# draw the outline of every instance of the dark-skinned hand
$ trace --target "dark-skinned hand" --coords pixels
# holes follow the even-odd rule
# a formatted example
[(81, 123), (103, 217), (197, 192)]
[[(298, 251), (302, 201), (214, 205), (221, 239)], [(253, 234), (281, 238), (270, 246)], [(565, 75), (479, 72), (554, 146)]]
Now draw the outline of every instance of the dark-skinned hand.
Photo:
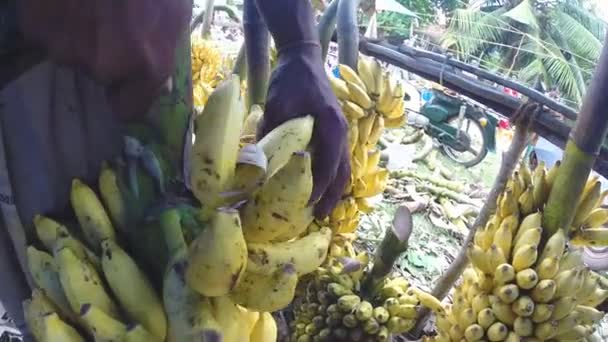
[(336, 98), (331, 88), (322, 63), (320, 46), (315, 43), (305, 42), (280, 50), (278, 64), (271, 76), (264, 118), (260, 128), (259, 135), (263, 136), (271, 130), (284, 122), (294, 118), (306, 115), (312, 115), (315, 119), (312, 141), (313, 149), (313, 176), (314, 184), (311, 200), (315, 205), (315, 217), (324, 218), (330, 213), (340, 199), (350, 176), (350, 167), (349, 154), (347, 146), (347, 124)]

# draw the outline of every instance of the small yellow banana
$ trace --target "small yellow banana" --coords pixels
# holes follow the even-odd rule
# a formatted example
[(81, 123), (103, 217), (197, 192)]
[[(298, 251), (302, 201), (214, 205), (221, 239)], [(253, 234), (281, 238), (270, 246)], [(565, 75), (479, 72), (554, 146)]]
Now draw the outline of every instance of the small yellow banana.
[(358, 138), (359, 144), (365, 146), (370, 137), (371, 132), (373, 128), (374, 123), (376, 114), (371, 113), (366, 116), (358, 120), (357, 125), (358, 123)]
[(165, 340), (167, 328), (167, 321), (161, 301), (144, 273), (137, 265), (132, 258), (113, 241), (107, 240), (102, 243), (102, 264), (103, 270), (106, 280), (122, 307), (127, 313), (129, 318), (143, 325), (145, 329), (161, 340)]
[(70, 248), (63, 248), (55, 252), (55, 261), (58, 267), (60, 282), (71, 307), (74, 312), (79, 312), (82, 305), (87, 304), (92, 304), (112, 317), (119, 318), (118, 308), (104, 289), (102, 280), (97, 272), (86, 262), (77, 258)]
[(338, 99), (343, 100), (347, 100), (351, 98), (350, 90), (349, 89), (346, 82), (332, 75), (328, 75), (328, 78), (330, 82), (330, 85), (335, 94)]
[(161, 342), (164, 341), (160, 339), (146, 330), (142, 325), (138, 324), (134, 324), (127, 327), (127, 329), (122, 342)]
[(366, 115), (366, 113), (364, 109), (355, 103), (348, 100), (344, 100), (341, 106), (343, 112), (349, 122), (355, 122)]
[(582, 196), (580, 201), (576, 209), (572, 225), (576, 227), (580, 226), (591, 212), (597, 205), (601, 195), (601, 183), (598, 181), (596, 181), (587, 192)]
[(66, 342), (83, 342), (85, 341), (75, 329), (63, 321), (61, 319), (56, 313), (50, 313), (42, 317), (41, 321), (43, 334), (39, 342), (53, 342), (57, 341)]
[(111, 317), (103, 311), (95, 306), (87, 303), (88, 304), (83, 304), (80, 310), (80, 321), (83, 322), (90, 334), (94, 336), (96, 341), (121, 341), (126, 333), (126, 328), (125, 324)]
[(385, 126), (385, 120), (383, 116), (377, 115), (375, 117), (374, 123), (367, 140), (366, 145), (369, 149), (375, 147), (379, 140), (384, 130)]
[(257, 322), (252, 331), (250, 337), (250, 342), (273, 342), (277, 340), (277, 336), (278, 332), (275, 320), (269, 312), (260, 313), (260, 317)]
[(384, 120), (385, 128), (398, 128), (404, 126), (407, 122), (407, 115), (403, 113), (399, 116), (391, 117), (392, 118), (387, 118)]
[(127, 226), (128, 213), (124, 197), (119, 186), (116, 173), (105, 161), (102, 165), (98, 183), (101, 197), (107, 208), (114, 225), (121, 230), (125, 230)]
[(317, 269), (323, 262), (327, 254), (332, 235), (332, 230), (324, 226), (320, 231), (311, 233), (304, 237), (294, 240), (276, 243), (248, 243), (248, 256), (247, 271), (265, 275), (271, 275), (282, 268), (286, 264), (293, 264), (298, 274), (301, 275), (309, 273)]
[(363, 81), (355, 71), (347, 65), (343, 64), (339, 64), (338, 69), (339, 69), (340, 77), (346, 81), (346, 82), (355, 84), (359, 87), (365, 91), (367, 91), (365, 83)]
[(238, 304), (250, 310), (272, 312), (284, 308), (292, 301), (294, 296), (298, 278), (296, 270), (292, 264), (287, 264), (270, 276), (257, 274), (252, 272), (246, 272), (243, 278), (237, 286), (230, 294), (231, 299)]
[(101, 202), (92, 189), (78, 179), (74, 179), (72, 182), (71, 195), (71, 203), (81, 228), (87, 241), (95, 251), (100, 251), (100, 242), (106, 239), (115, 239), (115, 230)]
[(583, 228), (597, 228), (602, 226), (608, 222), (608, 209), (601, 208), (593, 209), (585, 219), (582, 224)]
[(556, 289), (556, 284), (554, 280), (550, 279), (546, 279), (538, 282), (538, 283), (532, 290), (530, 294), (533, 299), (536, 303), (547, 303), (551, 301), (554, 297)]
[(185, 274), (187, 284), (204, 296), (220, 296), (225, 295), (237, 286), (241, 277), (245, 270), (247, 259), (247, 248), (244, 238), (238, 211), (227, 208), (220, 208), (215, 212), (209, 224), (197, 237), (190, 247), (188, 259), (188, 264)]
[[(217, 321), (222, 328), (223, 336), (223, 341), (230, 342), (249, 341), (250, 329), (244, 313), (228, 296), (218, 296), (209, 299), (213, 309), (212, 312)], [(212, 339), (208, 341), (217, 341)], [(203, 341), (207, 341), (204, 338)]]
[(380, 95), (380, 89), (377, 88), (375, 81), (375, 77), (373, 73), (372, 66), (373, 61), (363, 57), (358, 58), (358, 63), (357, 67), (359, 76), (363, 82), (369, 94), (376, 97)]
[(575, 236), (572, 241), (572, 243), (580, 245), (599, 246), (608, 246), (608, 228), (588, 228), (586, 229), (581, 229)]
[(44, 336), (43, 317), (48, 314), (55, 313), (56, 307), (42, 290), (34, 289), (32, 291), (31, 299), (25, 300), (22, 304), (24, 315), (24, 317), (29, 329), (34, 337), (38, 340), (43, 340)]
[(255, 104), (251, 106), (251, 107), (243, 125), (241, 136), (254, 136), (257, 134), (258, 126), (261, 121), (263, 117), (264, 112), (262, 106)]

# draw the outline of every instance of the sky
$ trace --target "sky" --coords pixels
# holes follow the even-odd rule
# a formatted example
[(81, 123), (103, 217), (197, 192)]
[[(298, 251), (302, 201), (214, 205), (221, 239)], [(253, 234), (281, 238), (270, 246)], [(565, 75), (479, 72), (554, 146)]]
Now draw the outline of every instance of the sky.
[(606, 20), (608, 20), (608, 0), (595, 0), (595, 2), (598, 6), (601, 12), (602, 13), (598, 13), (600, 16)]

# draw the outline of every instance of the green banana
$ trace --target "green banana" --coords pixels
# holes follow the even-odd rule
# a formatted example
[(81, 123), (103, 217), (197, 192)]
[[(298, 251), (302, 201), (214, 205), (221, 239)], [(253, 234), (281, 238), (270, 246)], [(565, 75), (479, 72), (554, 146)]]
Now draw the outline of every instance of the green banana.
[(109, 214), (115, 226), (123, 231), (127, 228), (128, 212), (125, 199), (119, 186), (116, 172), (110, 167), (108, 163), (104, 162), (102, 165), (98, 183), (101, 196), (102, 199), (108, 209)]

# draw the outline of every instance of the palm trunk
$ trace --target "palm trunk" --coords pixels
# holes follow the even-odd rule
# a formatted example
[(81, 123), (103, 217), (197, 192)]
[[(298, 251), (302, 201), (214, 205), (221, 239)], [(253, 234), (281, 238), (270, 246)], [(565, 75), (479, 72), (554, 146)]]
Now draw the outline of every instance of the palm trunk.
[(565, 149), (563, 159), (557, 176), (544, 211), (544, 233), (546, 238), (561, 228), (566, 230), (570, 227), (577, 204), (592, 167), (599, 152), (601, 146), (605, 139), (608, 128), (608, 121), (605, 116), (605, 111), (608, 106), (608, 97), (605, 93), (608, 89), (608, 37), (604, 44), (602, 54), (590, 86), (586, 95), (580, 112)]
[(337, 12), (338, 16), (337, 21), (337, 27), (339, 51), (338, 50), (339, 63), (347, 65), (356, 71), (357, 69), (358, 54), (359, 50), (359, 32), (357, 24), (357, 11), (359, 3), (359, 0), (341, 0), (338, 5)]
[(248, 107), (256, 104), (264, 106), (266, 98), (270, 72), (270, 58), (269, 54), (270, 38), (269, 32), (257, 8), (254, 0), (245, 0), (244, 5), (243, 22), (245, 34), (245, 40), (247, 67), (248, 75), (247, 79), (248, 89)]
[(337, 12), (340, 0), (333, 0), (329, 6), (325, 10), (317, 25), (319, 33), (320, 43), (322, 50), (322, 57), (323, 61), (325, 61), (328, 51), (329, 44), (332, 36), (335, 30), (337, 18)]

